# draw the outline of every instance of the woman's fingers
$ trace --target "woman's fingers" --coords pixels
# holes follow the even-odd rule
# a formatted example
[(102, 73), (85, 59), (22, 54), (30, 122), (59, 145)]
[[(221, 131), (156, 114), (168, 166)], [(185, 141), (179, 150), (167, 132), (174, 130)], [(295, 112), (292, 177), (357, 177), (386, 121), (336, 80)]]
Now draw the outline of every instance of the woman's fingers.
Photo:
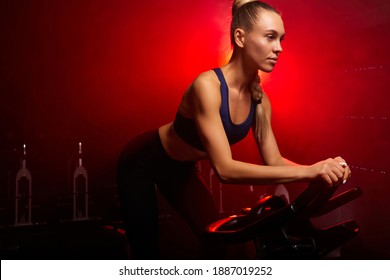
[(337, 157), (336, 156), (335, 161), (337, 161), (342, 169), (343, 175), (341, 184), (345, 184), (347, 181), (351, 176), (351, 171), (346, 161), (341, 157)]
[(341, 184), (345, 184), (351, 176), (351, 171), (346, 161), (341, 157), (337, 157), (335, 158), (329, 158), (326, 160), (317, 163), (312, 166), (315, 173), (313, 178), (317, 178), (322, 180), (330, 186), (337, 186)]

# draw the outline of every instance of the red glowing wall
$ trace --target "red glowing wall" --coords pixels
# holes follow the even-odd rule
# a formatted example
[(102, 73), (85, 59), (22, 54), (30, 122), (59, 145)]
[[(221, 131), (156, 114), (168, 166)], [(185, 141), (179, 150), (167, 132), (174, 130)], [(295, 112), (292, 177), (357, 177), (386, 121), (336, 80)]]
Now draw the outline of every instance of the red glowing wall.
[[(27, 143), (30, 168), (34, 175), (36, 202), (43, 205), (69, 191), (69, 171), (77, 151), (77, 142), (82, 141), (85, 147), (85, 162), (92, 174), (93, 194), (98, 198), (107, 186), (115, 184), (114, 167), (117, 154), (129, 138), (142, 131), (157, 127), (173, 119), (182, 94), (191, 81), (201, 72), (219, 66), (229, 49), (229, 22), (231, 1), (217, 0), (181, 1), (177, 0), (152, 1), (52, 1), (3, 1), (0, 5), (1, 40), (0, 115), (1, 189), (5, 206), (12, 197), (12, 177), (18, 165), (21, 145)], [(390, 63), (390, 3), (384, 0), (324, 1), (268, 1), (282, 12), (287, 33), (282, 56), (272, 75), (263, 75), (263, 85), (273, 104), (273, 127), (283, 154), (297, 162), (308, 164), (330, 157), (342, 155), (352, 167), (353, 176), (349, 184), (360, 186), (365, 195), (336, 213), (338, 218), (355, 218), (362, 227), (361, 237), (366, 247), (382, 252), (390, 251), (389, 188), (389, 101), (387, 86)], [(248, 139), (233, 148), (235, 157), (254, 162), (259, 161), (252, 138)], [(227, 206), (238, 207), (228, 192), (240, 193), (240, 189), (226, 187)], [(290, 186), (292, 198), (301, 190), (301, 186)], [(6, 210), (1, 211), (2, 217), (8, 216)]]

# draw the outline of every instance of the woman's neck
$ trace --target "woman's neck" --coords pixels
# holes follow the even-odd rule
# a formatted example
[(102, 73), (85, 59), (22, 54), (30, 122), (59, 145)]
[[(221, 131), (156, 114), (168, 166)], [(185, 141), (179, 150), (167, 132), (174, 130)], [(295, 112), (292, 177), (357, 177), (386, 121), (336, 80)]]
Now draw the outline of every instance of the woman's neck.
[(222, 67), (226, 80), (229, 81), (229, 87), (236, 89), (240, 92), (245, 91), (248, 87), (253, 81), (258, 74), (258, 70), (255, 68), (252, 69), (246, 65), (240, 57), (233, 52), (232, 58), (230, 59), (229, 63)]

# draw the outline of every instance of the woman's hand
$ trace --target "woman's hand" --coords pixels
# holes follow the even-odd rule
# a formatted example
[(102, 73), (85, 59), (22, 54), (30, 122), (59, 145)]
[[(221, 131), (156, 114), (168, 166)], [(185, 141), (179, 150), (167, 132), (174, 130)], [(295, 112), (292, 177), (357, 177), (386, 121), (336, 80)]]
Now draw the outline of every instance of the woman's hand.
[(318, 162), (310, 166), (309, 167), (309, 178), (313, 180), (320, 180), (325, 182), (329, 186), (336, 186), (341, 184), (345, 184), (348, 179), (349, 179), (351, 175), (351, 171), (349, 167), (344, 159), (340, 157), (330, 158), (326, 160)]

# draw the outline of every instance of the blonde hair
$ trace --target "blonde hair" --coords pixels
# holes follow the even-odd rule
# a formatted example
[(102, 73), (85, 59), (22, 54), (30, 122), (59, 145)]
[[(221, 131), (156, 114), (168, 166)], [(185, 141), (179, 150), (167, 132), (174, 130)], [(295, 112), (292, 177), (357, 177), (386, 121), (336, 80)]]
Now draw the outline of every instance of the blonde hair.
[(276, 9), (269, 5), (261, 1), (255, 0), (233, 0), (232, 10), (231, 33), (231, 42), (233, 46), (235, 45), (234, 38), (234, 32), (237, 28), (241, 28), (247, 31), (251, 30), (255, 24), (260, 14), (261, 10), (271, 11), (280, 14)]
[(247, 3), (256, 1), (258, 0), (235, 0), (233, 1), (232, 10), (232, 15), (234, 15), (235, 11), (242, 6)]
[[(234, 0), (232, 7), (231, 37), (231, 44), (235, 47), (234, 35), (234, 31), (238, 28), (242, 28), (247, 31), (250, 31), (253, 27), (260, 14), (260, 11), (263, 10), (272, 11), (278, 14), (280, 14), (276, 9), (269, 5), (263, 2), (256, 0)], [(269, 123), (263, 107), (261, 103), (263, 93), (261, 87), (256, 90), (252, 87), (251, 90), (252, 98), (256, 104), (256, 117), (254, 133), (256, 139), (258, 143), (261, 143), (268, 131), (269, 127)]]

